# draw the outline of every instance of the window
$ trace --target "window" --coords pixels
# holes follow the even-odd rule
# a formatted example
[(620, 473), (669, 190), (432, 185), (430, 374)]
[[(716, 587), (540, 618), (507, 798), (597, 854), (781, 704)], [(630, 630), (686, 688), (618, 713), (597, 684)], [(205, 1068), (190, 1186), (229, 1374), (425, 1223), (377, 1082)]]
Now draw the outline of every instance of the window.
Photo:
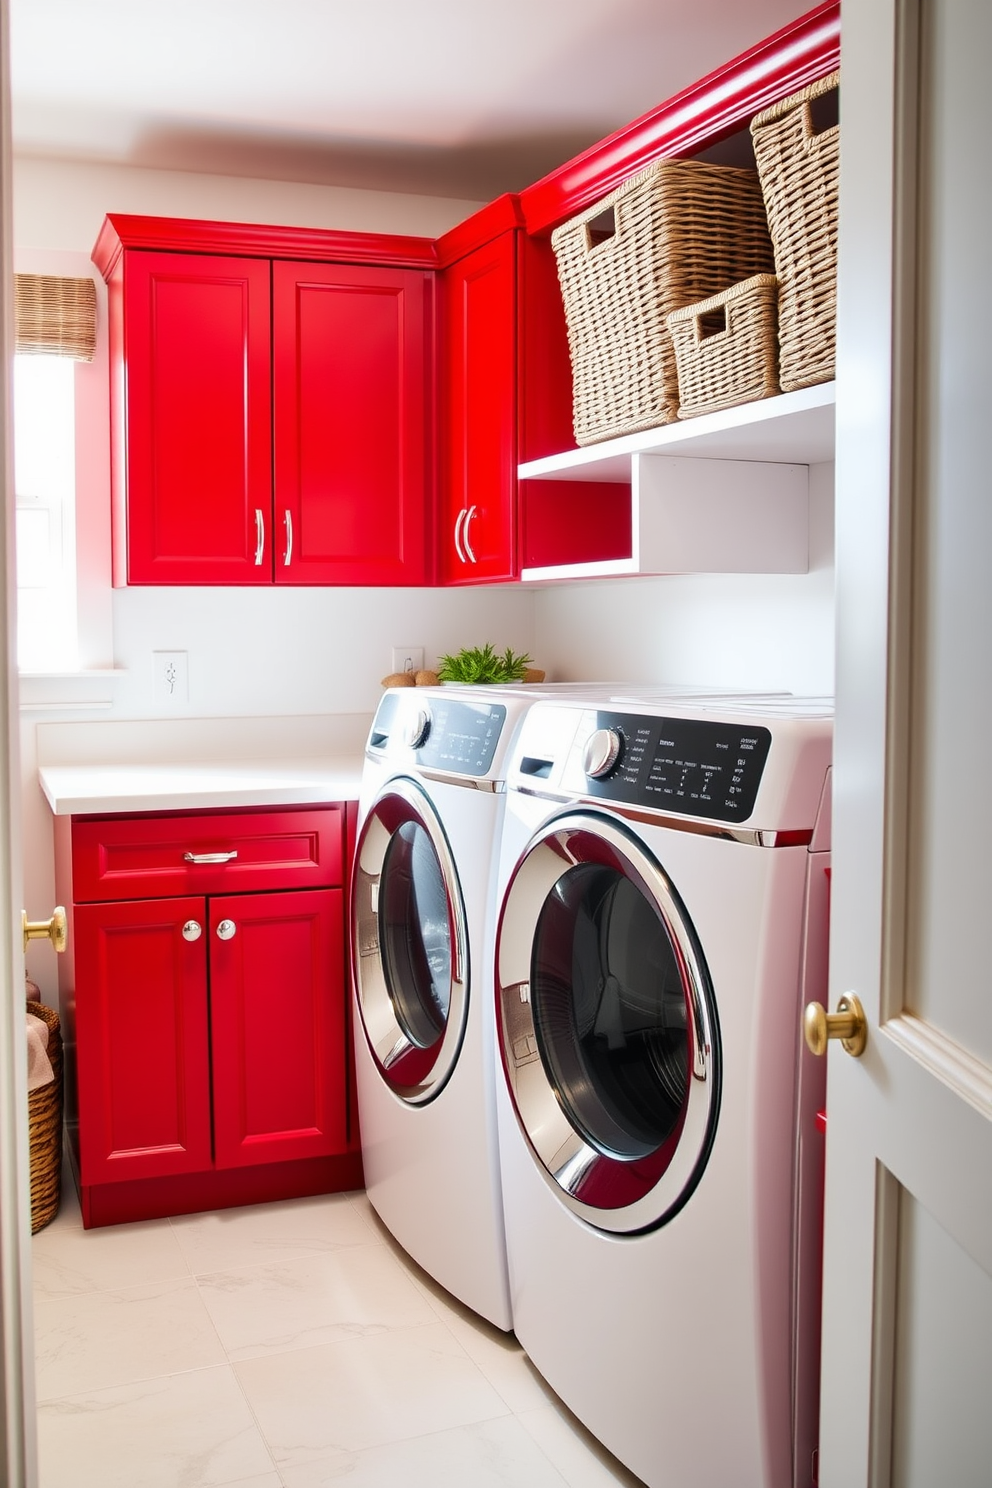
[(96, 346), (96, 290), (92, 278), (19, 272), (15, 276), (16, 351), (13, 380), (18, 627), (18, 662), (21, 673), (60, 673), (77, 671), (80, 655), (76, 541), (76, 472), (77, 468), (76, 381), (77, 363), (93, 363)]
[(70, 672), (78, 666), (75, 548), (75, 362), (63, 356), (17, 355), (14, 359), (14, 435), (18, 619), (18, 668), (23, 672)]

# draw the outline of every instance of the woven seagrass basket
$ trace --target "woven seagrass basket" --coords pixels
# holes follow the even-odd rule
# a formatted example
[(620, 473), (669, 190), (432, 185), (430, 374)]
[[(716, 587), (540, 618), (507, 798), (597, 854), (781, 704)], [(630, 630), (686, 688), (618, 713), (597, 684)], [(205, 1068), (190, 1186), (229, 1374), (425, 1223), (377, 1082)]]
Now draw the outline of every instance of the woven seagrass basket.
[(53, 1009), (39, 1002), (27, 1000), (27, 1011), (45, 1022), (49, 1029), (48, 1052), (54, 1075), (53, 1082), (28, 1093), (31, 1205), (32, 1233), (36, 1233), (54, 1218), (59, 1208), (62, 1158), (63, 1056), (59, 1016)]
[(838, 88), (840, 74), (835, 72), (757, 115), (751, 122), (752, 140), (767, 211), (779, 288), (780, 387), (786, 392), (834, 377), (835, 348), (839, 151), (839, 125), (815, 132), (812, 105)]
[(678, 415), (682, 420), (778, 394), (777, 281), (774, 275), (764, 274), (750, 278), (713, 297), (672, 313), (666, 320), (676, 355), (680, 401)]
[(579, 445), (668, 423), (676, 418), (679, 404), (677, 370), (666, 318), (671, 312), (712, 295), (741, 280), (772, 269), (772, 256), (759, 180), (753, 171), (692, 161), (665, 160), (636, 175), (603, 200), (554, 230), (552, 238), (563, 296), (573, 377), (573, 427)]

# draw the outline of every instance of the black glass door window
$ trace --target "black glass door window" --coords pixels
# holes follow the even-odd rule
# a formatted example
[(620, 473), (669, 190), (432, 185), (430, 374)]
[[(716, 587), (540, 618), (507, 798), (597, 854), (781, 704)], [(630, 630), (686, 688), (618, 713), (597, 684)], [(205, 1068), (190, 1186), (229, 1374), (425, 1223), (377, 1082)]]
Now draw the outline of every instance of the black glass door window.
[(428, 834), (419, 823), (410, 819), (393, 833), (383, 861), (379, 897), (380, 940), (384, 974), (397, 1021), (411, 1043), (421, 1049), (430, 1049), (443, 1037), (449, 1013), (452, 981), (452, 937), (447, 892), (441, 867)]

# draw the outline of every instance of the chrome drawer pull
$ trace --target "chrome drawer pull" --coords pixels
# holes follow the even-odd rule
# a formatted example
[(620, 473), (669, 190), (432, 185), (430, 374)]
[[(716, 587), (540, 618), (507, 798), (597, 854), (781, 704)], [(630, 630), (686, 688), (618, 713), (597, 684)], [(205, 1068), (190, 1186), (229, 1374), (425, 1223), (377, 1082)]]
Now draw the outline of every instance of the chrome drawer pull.
[(264, 543), (264, 520), (262, 510), (255, 508), (256, 536), (256, 548), (254, 562), (256, 566), (261, 566), (263, 561)]
[(293, 547), (293, 534), (292, 515), (289, 509), (285, 510), (285, 525), (286, 541), (284, 561), (284, 566), (289, 566), (291, 562)]
[(223, 864), (238, 858), (237, 849), (228, 852), (195, 854), (189, 851), (184, 852), (184, 861), (196, 864)]

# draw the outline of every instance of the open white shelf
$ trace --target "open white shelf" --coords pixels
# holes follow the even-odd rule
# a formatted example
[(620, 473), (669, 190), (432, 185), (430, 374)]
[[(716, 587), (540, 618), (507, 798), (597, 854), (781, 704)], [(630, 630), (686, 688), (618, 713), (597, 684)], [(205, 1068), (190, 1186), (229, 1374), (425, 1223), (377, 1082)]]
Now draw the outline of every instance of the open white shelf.
[(808, 568), (808, 466), (833, 459), (835, 383), (831, 382), (519, 465), (520, 480), (630, 483), (632, 550), (630, 557), (522, 570), (521, 578), (528, 582), (632, 574), (701, 572), (804, 573)]
[(525, 463), (517, 467), (520, 480), (579, 480), (619, 482), (631, 479), (632, 457), (642, 454), (667, 454), (689, 457), (810, 464), (833, 460), (835, 385), (834, 381), (721, 411)]

